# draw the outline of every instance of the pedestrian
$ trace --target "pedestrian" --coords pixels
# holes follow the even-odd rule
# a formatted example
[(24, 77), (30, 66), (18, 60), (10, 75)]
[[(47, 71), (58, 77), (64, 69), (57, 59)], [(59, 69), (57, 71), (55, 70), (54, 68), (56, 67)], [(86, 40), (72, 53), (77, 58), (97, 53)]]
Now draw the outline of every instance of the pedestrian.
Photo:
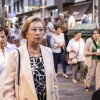
[(45, 38), (47, 39), (48, 47), (51, 47), (50, 40), (51, 42), (51, 37), (54, 32), (55, 31), (53, 22), (51, 21), (51, 17), (48, 17), (46, 20), (47, 23), (46, 28)]
[(65, 43), (67, 47), (68, 42), (68, 38), (67, 34), (68, 30), (67, 31), (68, 28), (65, 16), (63, 13), (59, 13), (58, 19), (59, 18), (57, 23), (55, 24), (57, 25), (61, 25), (62, 27), (62, 33), (64, 33)]
[[(12, 45), (7, 42), (7, 36), (6, 38), (7, 33), (6, 35), (4, 27), (0, 26), (0, 80), (2, 80), (0, 83), (0, 85), (1, 89), (2, 90), (3, 86), (3, 81), (5, 73), (5, 69), (7, 64), (8, 58), (8, 56), (12, 50), (14, 50), (16, 47)], [(0, 95), (1, 93), (0, 97), (3, 98), (2, 92), (1, 90), (0, 92)]]
[(88, 72), (86, 78), (85, 87), (85, 91), (88, 91), (86, 92), (90, 91), (90, 87), (94, 74), (96, 77), (96, 84), (95, 88), (96, 90), (100, 88), (100, 41), (99, 34), (98, 30), (94, 29), (92, 32), (92, 36), (91, 37), (87, 39), (85, 49), (86, 61), (85, 62), (88, 67)]
[[(43, 100), (59, 100), (58, 93), (57, 83), (55, 75), (54, 67), (53, 58), (52, 52), (50, 48), (40, 45), (44, 32), (44, 25), (41, 19), (37, 17), (29, 17), (24, 23), (21, 30), (21, 35), (25, 38), (27, 39), (27, 43), (20, 47), (16, 50), (12, 52), (9, 56), (9, 58), (7, 66), (6, 73), (4, 81), (4, 85), (3, 94), (4, 100)], [(20, 57), (19, 55), (20, 59), (18, 59), (18, 52), (19, 50)], [(21, 64), (18, 64), (18, 60), (19, 60), (19, 63)], [(18, 69), (19, 68), (21, 69)]]
[(81, 76), (80, 81), (84, 82), (85, 77), (84, 73), (85, 75), (85, 68), (86, 70), (85, 62), (85, 58), (84, 51), (85, 45), (84, 41), (81, 37), (81, 33), (82, 34), (80, 31), (76, 31), (74, 34), (74, 38), (71, 39), (68, 44), (67, 49), (68, 52), (71, 53), (73, 52), (75, 55), (76, 60), (77, 58), (77, 62), (75, 64), (71, 64), (72, 66), (72, 82), (74, 83), (78, 83), (77, 79), (77, 75), (78, 67), (79, 65), (80, 67)]
[(68, 74), (67, 76), (66, 71), (65, 57), (65, 52), (64, 51), (65, 47), (65, 43), (64, 34), (62, 32), (62, 26), (58, 26), (60, 25), (56, 26), (55, 27), (55, 33), (52, 35), (51, 40), (51, 47), (53, 54), (54, 60), (54, 64), (55, 68), (56, 76), (58, 75), (58, 68), (59, 58), (60, 60), (62, 65), (63, 71), (63, 76), (66, 78), (68, 78)]
[(82, 18), (82, 24), (84, 24), (85, 22), (85, 24), (90, 22), (89, 19), (89, 14), (84, 14)]
[(74, 17), (72, 13), (70, 12), (68, 12), (68, 16), (67, 20), (68, 28), (70, 28), (74, 27), (76, 22)]

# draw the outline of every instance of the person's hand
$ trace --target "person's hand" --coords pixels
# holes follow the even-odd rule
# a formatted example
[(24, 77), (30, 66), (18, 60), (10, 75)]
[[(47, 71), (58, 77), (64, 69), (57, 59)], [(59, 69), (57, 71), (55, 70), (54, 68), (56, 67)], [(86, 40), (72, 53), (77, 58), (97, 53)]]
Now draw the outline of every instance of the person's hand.
[(58, 47), (63, 47), (63, 44), (59, 44)]
[(97, 49), (98, 56), (100, 56), (100, 49)]
[(65, 45), (65, 43), (63, 41), (62, 44), (63, 48)]
[(93, 52), (92, 55), (98, 56), (99, 54), (100, 56), (100, 52)]

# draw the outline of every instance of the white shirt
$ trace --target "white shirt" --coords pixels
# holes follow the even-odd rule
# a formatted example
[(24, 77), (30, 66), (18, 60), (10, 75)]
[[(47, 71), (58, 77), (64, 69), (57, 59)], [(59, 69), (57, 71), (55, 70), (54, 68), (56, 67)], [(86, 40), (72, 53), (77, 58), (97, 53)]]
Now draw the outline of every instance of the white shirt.
[(4, 48), (4, 52), (3, 53), (0, 49), (0, 70), (1, 70), (6, 67), (7, 62), (8, 60), (8, 56), (10, 52), (16, 48), (16, 46), (12, 45), (8, 43), (7, 42), (7, 46)]
[(60, 35), (53, 34), (51, 38), (51, 46), (52, 52), (57, 53), (61, 53), (61, 47), (58, 47), (59, 44), (61, 44), (65, 43), (64, 34), (62, 33), (60, 33)]
[(52, 32), (48, 29), (51, 28), (49, 29), (54, 30), (54, 24), (52, 22), (48, 22), (47, 26), (46, 27), (46, 35), (52, 35)]
[(75, 20), (74, 16), (71, 15), (68, 19), (68, 28), (73, 28), (71, 27), (75, 26)]
[(67, 48), (68, 53), (69, 52), (73, 49), (77, 54), (78, 52), (77, 59), (78, 57), (78, 61), (85, 61), (84, 48), (85, 50), (85, 43), (81, 37), (80, 40), (81, 41), (75, 41), (75, 39), (73, 37), (69, 42)]
[[(9, 54), (12, 50), (16, 48), (17, 47), (8, 43), (7, 44), (7, 45), (4, 49), (4, 54), (0, 49), (0, 80), (2, 80), (0, 83), (0, 88), (2, 91), (3, 87), (3, 82), (5, 75), (5, 70), (7, 63)], [(2, 98), (2, 100), (3, 100), (3, 96), (1, 95), (3, 95), (1, 90), (0, 94), (0, 98)]]

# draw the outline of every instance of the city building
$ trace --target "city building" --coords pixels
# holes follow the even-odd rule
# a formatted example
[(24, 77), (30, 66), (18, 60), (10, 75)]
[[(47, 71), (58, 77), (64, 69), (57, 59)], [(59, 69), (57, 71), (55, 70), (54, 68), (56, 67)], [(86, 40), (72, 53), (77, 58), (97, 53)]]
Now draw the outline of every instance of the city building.
[[(61, 12), (65, 14), (66, 15), (68, 11), (73, 12), (71, 13), (75, 16), (76, 20), (76, 21), (80, 21), (82, 17), (85, 13), (90, 13), (90, 14), (92, 17), (92, 22), (96, 22), (97, 23), (99, 19), (98, 16), (99, 3), (98, 1), (100, 0), (0, 0), (1, 3), (1, 1), (6, 2), (2, 5), (0, 5), (0, 9), (1, 8), (3, 9), (1, 13), (0, 11), (0, 22), (1, 24), (3, 18), (6, 17), (6, 19), (12, 21), (12, 23), (18, 22), (19, 23), (23, 22), (27, 17), (32, 16), (38, 16), (44, 18), (50, 16), (51, 16), (53, 20), (54, 18), (58, 17), (58, 13)], [(6, 13), (6, 14), (4, 13), (5, 11)], [(4, 5), (6, 6), (3, 6)]]

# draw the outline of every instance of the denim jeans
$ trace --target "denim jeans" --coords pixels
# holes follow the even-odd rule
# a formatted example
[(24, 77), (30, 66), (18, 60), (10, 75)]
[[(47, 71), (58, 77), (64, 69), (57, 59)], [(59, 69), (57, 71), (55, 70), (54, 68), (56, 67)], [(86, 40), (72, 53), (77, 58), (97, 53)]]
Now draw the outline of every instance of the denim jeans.
[(46, 37), (46, 39), (47, 37), (48, 47), (51, 47), (50, 40), (51, 42), (51, 35), (47, 35)]

